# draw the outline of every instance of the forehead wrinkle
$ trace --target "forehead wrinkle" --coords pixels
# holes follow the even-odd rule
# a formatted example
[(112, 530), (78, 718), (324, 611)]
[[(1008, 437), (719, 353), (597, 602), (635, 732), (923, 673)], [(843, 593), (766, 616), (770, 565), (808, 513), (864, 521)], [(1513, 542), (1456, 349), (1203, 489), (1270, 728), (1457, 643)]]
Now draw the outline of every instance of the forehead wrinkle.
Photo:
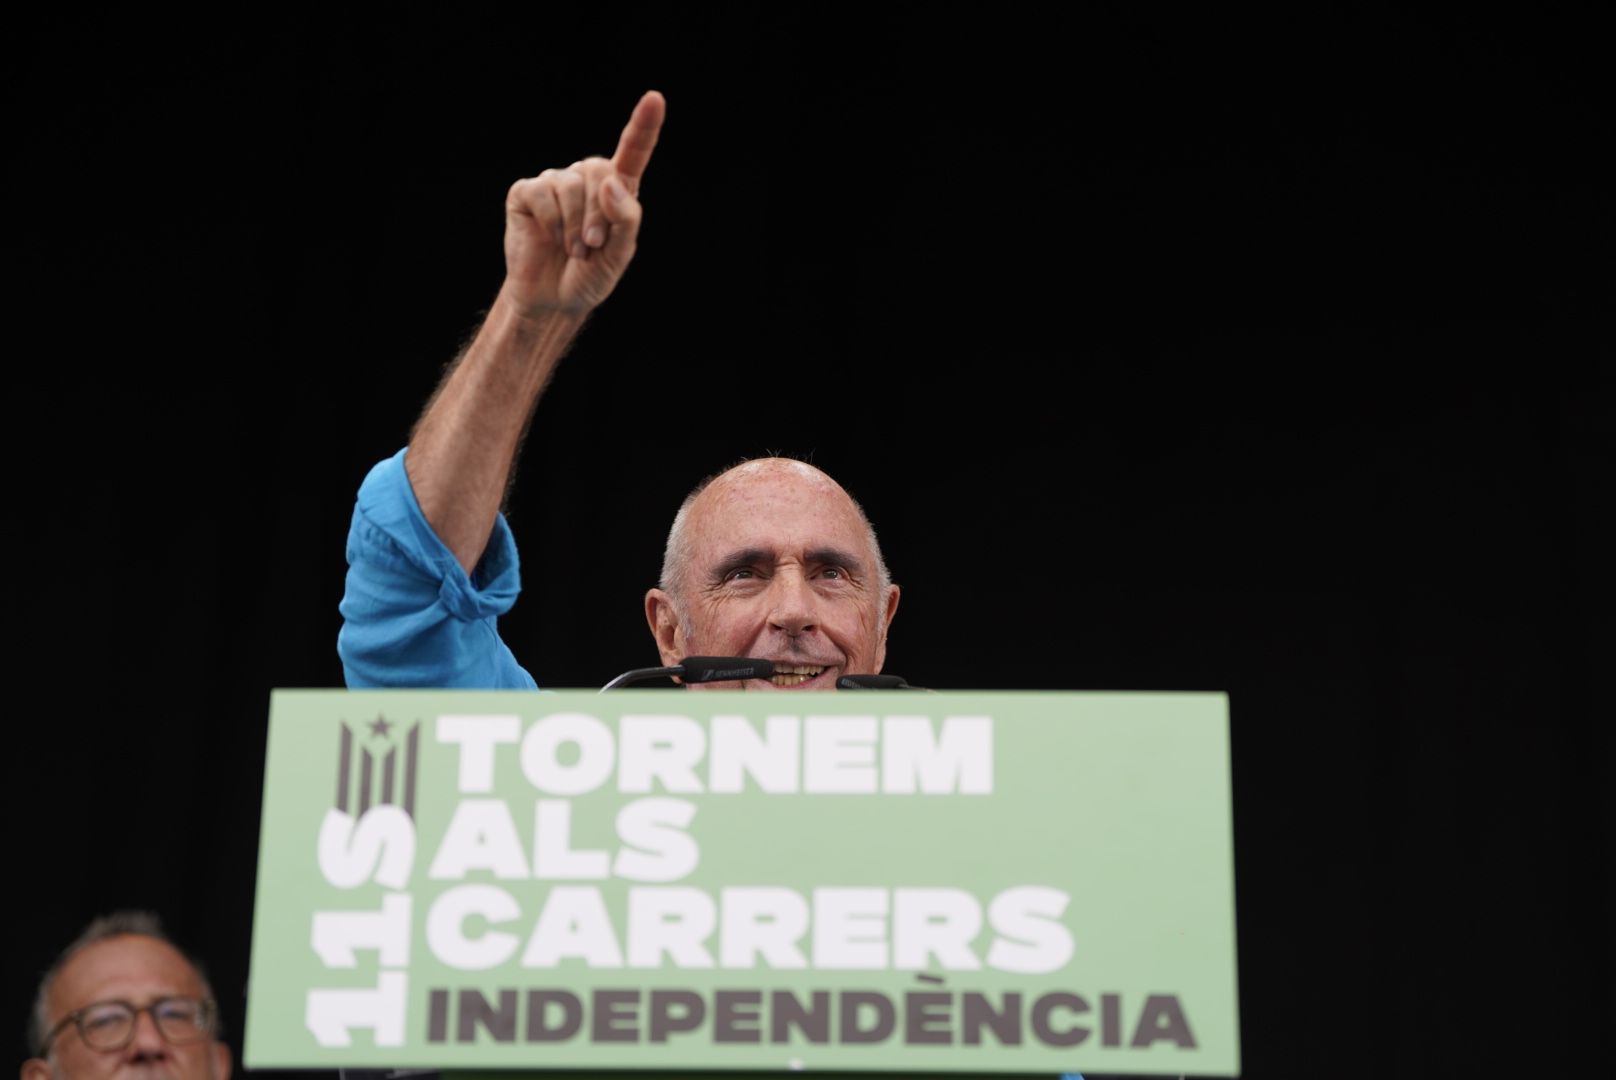
[[(782, 553), (775, 545), (752, 545), (730, 548), (715, 555), (707, 569), (707, 576), (716, 582), (733, 570), (765, 564), (776, 567), (792, 555), (790, 551)], [(861, 578), (868, 570), (865, 560), (852, 552), (836, 546), (815, 541), (802, 550), (797, 561), (806, 566), (839, 565)]]

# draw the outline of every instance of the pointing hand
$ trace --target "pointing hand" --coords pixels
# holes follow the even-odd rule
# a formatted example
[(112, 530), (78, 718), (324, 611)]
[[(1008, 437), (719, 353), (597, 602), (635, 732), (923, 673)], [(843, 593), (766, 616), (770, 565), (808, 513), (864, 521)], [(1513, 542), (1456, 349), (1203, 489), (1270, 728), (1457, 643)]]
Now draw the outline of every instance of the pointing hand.
[(562, 169), (548, 169), (533, 178), (516, 181), (507, 194), (505, 248), (507, 276), (504, 294), (523, 315), (534, 316), (555, 312), (584, 315), (609, 296), (634, 255), (642, 211), (638, 196), (642, 178), (652, 156), (667, 108), (661, 93), (649, 90), (637, 103), (611, 159), (593, 156)]

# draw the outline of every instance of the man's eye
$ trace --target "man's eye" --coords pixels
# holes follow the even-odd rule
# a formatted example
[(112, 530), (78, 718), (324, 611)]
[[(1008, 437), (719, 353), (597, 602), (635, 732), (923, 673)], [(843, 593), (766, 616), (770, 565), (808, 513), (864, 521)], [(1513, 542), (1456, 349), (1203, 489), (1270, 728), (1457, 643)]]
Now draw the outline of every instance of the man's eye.
[(186, 999), (169, 999), (158, 1004), (156, 1008), (160, 1019), (190, 1022), (195, 1022), (201, 1011), (201, 1006), (199, 1002)]
[(731, 581), (748, 579), (752, 579), (756, 576), (754, 571), (749, 568), (740, 568), (731, 571), (727, 576), (726, 580)]
[(113, 1030), (129, 1021), (129, 1013), (127, 1009), (117, 1005), (96, 1006), (85, 1012), (82, 1018), (83, 1025), (89, 1030)]
[(844, 571), (838, 567), (827, 567), (821, 570), (821, 577), (833, 580), (841, 580), (845, 578)]

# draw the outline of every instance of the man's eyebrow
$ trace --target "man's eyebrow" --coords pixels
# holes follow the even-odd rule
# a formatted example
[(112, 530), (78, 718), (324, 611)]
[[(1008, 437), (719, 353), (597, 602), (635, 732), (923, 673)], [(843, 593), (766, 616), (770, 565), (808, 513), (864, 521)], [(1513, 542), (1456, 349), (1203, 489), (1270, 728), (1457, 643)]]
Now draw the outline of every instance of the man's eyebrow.
[[(735, 571), (762, 565), (773, 565), (777, 555), (771, 550), (760, 547), (750, 547), (730, 552), (713, 565), (709, 572), (713, 580), (722, 581)], [(830, 565), (842, 567), (857, 578), (865, 576), (867, 569), (865, 561), (852, 553), (833, 547), (818, 547), (804, 553), (805, 563), (811, 566)]]
[(760, 547), (751, 547), (732, 551), (722, 558), (710, 569), (710, 575), (713, 580), (721, 581), (734, 571), (748, 568), (762, 564), (772, 564), (774, 557), (772, 552)]
[(806, 551), (805, 560), (810, 565), (834, 565), (845, 569), (857, 577), (862, 578), (866, 572), (866, 563), (854, 554), (832, 547), (822, 547)]

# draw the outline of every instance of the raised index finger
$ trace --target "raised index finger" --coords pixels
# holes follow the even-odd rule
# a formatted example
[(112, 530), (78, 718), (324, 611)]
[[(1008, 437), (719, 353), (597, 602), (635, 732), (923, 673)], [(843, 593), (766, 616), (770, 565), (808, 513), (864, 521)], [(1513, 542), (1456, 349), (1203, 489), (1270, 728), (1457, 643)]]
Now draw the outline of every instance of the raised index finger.
[(637, 193), (638, 186), (656, 145), (665, 114), (666, 102), (659, 92), (652, 90), (645, 93), (637, 104), (621, 136), (612, 161), (615, 170), (628, 186), (631, 193)]

